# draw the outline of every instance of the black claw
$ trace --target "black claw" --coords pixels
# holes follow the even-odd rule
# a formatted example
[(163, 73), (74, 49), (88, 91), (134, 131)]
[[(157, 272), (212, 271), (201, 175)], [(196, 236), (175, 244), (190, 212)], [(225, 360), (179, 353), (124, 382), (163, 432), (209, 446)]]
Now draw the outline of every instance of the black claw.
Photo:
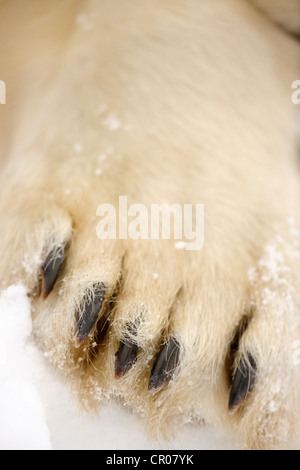
[(172, 336), (164, 345), (159, 353), (155, 363), (152, 369), (149, 382), (149, 391), (155, 391), (168, 383), (172, 378), (179, 363), (179, 359), (180, 347), (178, 341)]
[(65, 254), (65, 245), (60, 245), (62, 246), (57, 247), (50, 252), (46, 259), (41, 268), (42, 272), (43, 281), (42, 294), (44, 301), (48, 296), (52, 290), (59, 274), (62, 265), (64, 260)]
[(94, 292), (93, 299), (89, 301), (85, 301), (83, 312), (81, 313), (76, 326), (76, 334), (77, 338), (76, 344), (78, 348), (86, 338), (94, 326), (97, 320), (103, 303), (106, 290), (105, 286), (102, 284), (97, 284), (94, 288)]
[(128, 371), (136, 361), (137, 357), (138, 350), (138, 346), (134, 343), (127, 340), (125, 341), (120, 341), (120, 345), (118, 350), (116, 354), (115, 371), (115, 378), (119, 379), (123, 377)]
[(128, 327), (128, 332), (125, 337), (125, 339), (120, 341), (119, 349), (116, 353), (115, 372), (115, 378), (118, 379), (123, 377), (133, 365), (137, 359), (138, 347), (136, 343), (132, 339), (130, 335), (137, 336), (137, 329), (140, 322), (139, 317), (135, 322), (130, 324)]
[(232, 413), (237, 410), (237, 409), (242, 402), (252, 390), (255, 382), (256, 377), (256, 373), (257, 367), (256, 362), (252, 355), (248, 352), (247, 357), (242, 357), (240, 361), (237, 369), (233, 378), (229, 401), (229, 411)]

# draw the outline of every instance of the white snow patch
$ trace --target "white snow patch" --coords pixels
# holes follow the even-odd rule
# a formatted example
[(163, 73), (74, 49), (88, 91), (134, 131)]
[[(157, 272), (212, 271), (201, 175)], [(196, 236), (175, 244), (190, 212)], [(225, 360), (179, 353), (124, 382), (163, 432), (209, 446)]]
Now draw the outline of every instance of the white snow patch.
[(0, 295), (0, 321), (1, 325), (0, 332), (1, 355), (0, 368), (0, 449), (5, 450), (48, 450), (52, 449), (48, 428), (46, 424), (44, 408), (35, 384), (35, 349), (30, 340), (32, 326), (30, 314), (30, 305), (25, 288), (21, 285), (12, 285)]

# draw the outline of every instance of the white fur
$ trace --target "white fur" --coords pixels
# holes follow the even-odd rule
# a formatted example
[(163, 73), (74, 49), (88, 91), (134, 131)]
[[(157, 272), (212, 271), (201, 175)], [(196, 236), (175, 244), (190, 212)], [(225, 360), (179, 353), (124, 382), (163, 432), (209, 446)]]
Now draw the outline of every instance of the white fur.
[[(43, 1), (31, 0), (28, 11), (20, 1), (0, 3), (2, 68), (8, 92), (7, 105), (1, 105), (0, 149), (2, 170), (0, 188), (1, 255), (0, 278), (4, 284), (21, 278), (37, 294), (40, 263), (55, 246), (68, 241), (67, 260), (56, 286), (45, 302), (33, 295), (35, 334), (54, 364), (73, 377), (84, 405), (90, 407), (114, 395), (145, 416), (150, 428), (157, 431), (170, 430), (170, 423), (204, 418), (235, 433), (241, 447), (257, 449), (291, 446), (298, 400), (297, 369), (291, 362), (293, 342), (299, 339), (299, 176), (294, 122), (296, 109), (291, 100), (291, 83), (299, 77), (299, 44), (257, 11), (250, 2), (239, 0), (164, 0), (129, 0)], [(97, 205), (108, 202), (116, 205), (120, 195), (127, 195), (129, 203), (203, 203), (205, 207), (205, 245), (199, 253), (174, 249), (174, 241), (97, 240)], [(87, 291), (91, 293), (94, 282), (105, 282), (109, 294), (118, 291), (111, 317), (111, 325), (103, 345), (93, 350), (93, 335), (78, 351), (74, 345), (75, 316)], [(257, 384), (235, 416), (228, 416), (229, 377), (225, 364), (229, 346), (244, 315), (251, 317), (236, 360), (249, 350), (258, 360)], [(173, 334), (181, 344), (181, 366), (173, 381), (163, 390), (151, 396), (146, 388), (151, 366), (162, 342)], [(114, 380), (114, 356), (129, 321), (142, 317), (136, 340), (140, 348), (139, 361), (121, 381)]]

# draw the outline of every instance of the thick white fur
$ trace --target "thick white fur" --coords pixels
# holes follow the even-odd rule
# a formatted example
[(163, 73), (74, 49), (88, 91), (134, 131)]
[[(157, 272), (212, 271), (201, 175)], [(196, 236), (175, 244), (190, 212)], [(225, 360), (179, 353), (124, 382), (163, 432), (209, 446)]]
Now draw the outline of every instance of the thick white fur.
[[(22, 278), (32, 293), (36, 335), (52, 362), (73, 379), (87, 408), (115, 395), (144, 416), (150, 428), (161, 431), (170, 429), (170, 423), (203, 418), (234, 433), (241, 448), (261, 449), (291, 446), (297, 424), (298, 368), (292, 360), (299, 335), (299, 212), (300, 190), (295, 130), (296, 107), (291, 100), (291, 82), (300, 78), (298, 42), (273, 24), (247, 0), (153, 0), (19, 1), (0, 1), (1, 77), (7, 84), (7, 105), (1, 105), (0, 272), (3, 285)], [(176, 250), (172, 241), (99, 241), (96, 236), (96, 207), (103, 202), (117, 204), (119, 195), (127, 195), (130, 203), (203, 203), (205, 207), (205, 245), (199, 253)], [(87, 290), (91, 293), (94, 282), (105, 282), (111, 293), (120, 288), (105, 343), (91, 353), (89, 341), (79, 351), (74, 348), (75, 315)], [(244, 315), (251, 317), (235, 362), (249, 350), (258, 362), (258, 377), (253, 391), (235, 416), (228, 416), (229, 376), (225, 366), (229, 345)], [(150, 367), (162, 341), (171, 334), (177, 336), (182, 348), (181, 366), (176, 377), (165, 389), (152, 396), (147, 390)], [(127, 324), (142, 313), (142, 321), (136, 340), (140, 347), (139, 361), (122, 381), (114, 380), (114, 356)], [(36, 296), (40, 265), (52, 248), (66, 241), (70, 242), (65, 267), (52, 293), (44, 303)]]

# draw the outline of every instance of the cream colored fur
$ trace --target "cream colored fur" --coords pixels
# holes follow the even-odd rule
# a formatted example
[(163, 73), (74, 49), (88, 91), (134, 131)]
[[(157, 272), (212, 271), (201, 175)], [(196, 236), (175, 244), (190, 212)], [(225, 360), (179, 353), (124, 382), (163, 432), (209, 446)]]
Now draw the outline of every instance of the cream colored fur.
[(300, 4), (299, 0), (251, 0), (264, 12), (276, 23), (284, 27), (286, 30), (298, 35), (300, 34)]
[[(300, 79), (299, 44), (246, 0), (133, 0), (0, 1), (0, 79), (7, 83), (7, 104), (0, 106), (1, 179), (0, 184), (0, 279), (4, 286), (21, 279), (31, 292), (36, 336), (52, 363), (73, 380), (84, 405), (89, 408), (115, 396), (142, 415), (152, 431), (168, 431), (187, 419), (204, 419), (233, 433), (240, 448), (261, 449), (292, 447), (298, 424), (299, 368), (293, 360), (295, 341), (299, 340), (299, 219), (300, 183), (295, 131), (296, 105), (291, 103), (292, 81)], [(173, 241), (98, 240), (96, 236), (96, 209), (101, 202), (117, 204), (119, 195), (127, 195), (129, 203), (203, 203), (205, 207), (205, 243), (201, 252), (176, 251)], [(95, 282), (105, 282), (111, 293), (118, 290), (105, 343), (94, 349), (89, 339), (82, 348), (74, 349), (75, 314), (87, 289), (91, 294)], [(226, 357), (237, 328), (244, 315), (252, 318), (241, 342), (236, 361), (248, 350), (258, 359), (258, 375), (254, 389), (241, 408), (231, 417), (227, 409), (230, 385)], [(172, 383), (153, 396), (146, 389), (152, 362), (164, 339), (173, 334), (179, 339), (182, 351), (180, 368)], [(142, 321), (136, 340), (140, 348), (139, 360), (123, 380), (114, 380), (114, 355), (129, 322), (142, 314)], [(48, 252), (64, 241), (69, 241), (66, 262), (56, 285), (46, 302), (37, 297), (40, 267)]]

